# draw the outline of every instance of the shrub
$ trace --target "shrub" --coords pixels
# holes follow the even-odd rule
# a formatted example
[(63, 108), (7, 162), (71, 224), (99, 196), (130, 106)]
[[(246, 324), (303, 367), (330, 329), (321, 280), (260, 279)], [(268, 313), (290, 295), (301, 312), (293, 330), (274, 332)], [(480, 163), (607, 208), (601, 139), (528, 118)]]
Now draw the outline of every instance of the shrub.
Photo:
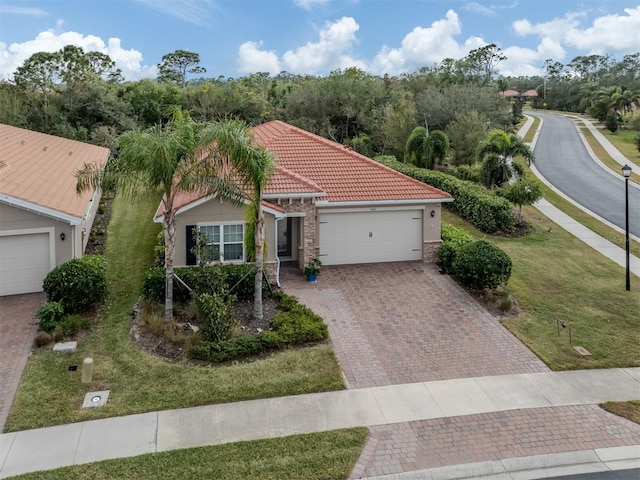
[(52, 342), (52, 337), (48, 333), (43, 331), (39, 331), (34, 338), (34, 340), (33, 344), (35, 348), (40, 348), (46, 346)]
[(73, 259), (57, 266), (47, 274), (43, 282), (43, 290), (47, 293), (47, 300), (61, 303), (66, 313), (78, 313), (84, 311), (97, 302), (102, 301), (106, 293), (106, 264), (104, 257), (96, 255), (88, 255), (80, 259)]
[[(176, 268), (175, 273), (192, 289), (194, 294), (198, 295), (202, 293), (215, 294), (224, 296), (232, 294), (239, 300), (252, 300), (254, 291), (254, 277), (252, 273), (254, 268), (252, 264), (223, 264), (218, 263), (210, 265)], [(146, 272), (143, 287), (143, 298), (149, 302), (162, 303), (165, 297), (165, 269), (161, 267), (153, 267)], [(174, 279), (174, 301), (178, 303), (187, 303), (191, 297), (191, 293)]]
[(264, 331), (254, 336), (244, 336), (230, 339), (216, 343), (208, 342), (190, 347), (188, 351), (188, 357), (195, 360), (218, 362), (223, 362), (260, 353), (290, 345), (322, 340), (328, 338), (328, 330), (322, 319), (308, 308), (299, 304), (296, 298), (277, 291), (273, 296), (279, 300), (278, 308), (283, 311), (274, 317), (272, 324), (273, 330)]
[(64, 308), (60, 302), (48, 301), (36, 312), (35, 316), (39, 319), (39, 330), (46, 332), (52, 332), (59, 323), (60, 323), (64, 316)]
[(461, 165), (454, 168), (449, 171), (450, 174), (461, 180), (469, 181), (475, 183), (481, 183), (480, 166), (481, 165), (477, 164), (472, 166), (468, 165)]
[(499, 285), (503, 285), (507, 283), (510, 277), (512, 264), (511, 260), (506, 253), (497, 247), (484, 240), (480, 240), (463, 245), (457, 252), (452, 265), (453, 272), (462, 284), (474, 289), (495, 288)]
[(452, 273), (453, 271), (452, 266), (456, 253), (462, 246), (472, 242), (473, 240), (472, 236), (462, 229), (449, 225), (442, 225), (441, 232), (442, 244), (438, 251), (438, 257), (440, 265), (445, 273)]
[(193, 297), (203, 319), (203, 324), (201, 330), (203, 337), (210, 342), (218, 343), (228, 339), (230, 335), (233, 324), (232, 309), (229, 297), (226, 299), (219, 295), (215, 294), (202, 293)]
[(90, 326), (89, 320), (77, 314), (72, 314), (64, 317), (59, 323), (63, 333), (66, 337), (72, 336), (78, 333), (82, 330), (87, 330)]
[(445, 173), (419, 168), (398, 162), (395, 158), (386, 156), (376, 157), (377, 161), (397, 171), (448, 193), (454, 198), (454, 202), (445, 204), (460, 216), (467, 220), (480, 230), (487, 233), (506, 232), (512, 231), (515, 225), (515, 219), (512, 212), (510, 203), (484, 187), (471, 182), (458, 179)]

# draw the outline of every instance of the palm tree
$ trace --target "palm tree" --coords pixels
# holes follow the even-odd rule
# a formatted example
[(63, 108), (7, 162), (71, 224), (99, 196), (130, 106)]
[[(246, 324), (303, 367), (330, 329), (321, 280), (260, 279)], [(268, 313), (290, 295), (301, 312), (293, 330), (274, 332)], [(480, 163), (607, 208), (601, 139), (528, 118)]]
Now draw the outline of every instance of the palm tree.
[(255, 264), (253, 317), (257, 320), (262, 320), (263, 316), (262, 291), (262, 284), (265, 240), (265, 222), (262, 207), (264, 190), (275, 167), (273, 156), (265, 148), (255, 145), (252, 134), (245, 124), (237, 121), (231, 121), (220, 125), (217, 138), (219, 148), (231, 154), (229, 159), (237, 176), (237, 182), (245, 193), (245, 197), (248, 202), (247, 218), (248, 222), (247, 237), (252, 233), (253, 244), (246, 242), (252, 248), (247, 248), (248, 260), (254, 260)]
[(439, 130), (435, 130), (429, 133), (425, 127), (418, 126), (412, 131), (406, 143), (405, 150), (405, 157), (409, 159), (413, 159), (413, 163), (418, 167), (432, 169), (436, 163), (441, 164), (444, 162), (449, 148), (449, 140), (446, 134)]
[(524, 143), (517, 135), (513, 134), (510, 135), (503, 131), (498, 129), (490, 131), (486, 142), (482, 144), (478, 152), (478, 160), (482, 162), (481, 171), (483, 182), (487, 188), (494, 186), (500, 187), (511, 179), (514, 175), (514, 168), (512, 160), (514, 156), (521, 155), (530, 165), (534, 160), (534, 156), (529, 146)]
[(97, 188), (112, 188), (133, 200), (150, 194), (157, 196), (162, 203), (166, 278), (165, 303), (165, 321), (173, 319), (173, 259), (175, 247), (175, 216), (174, 201), (178, 193), (200, 191), (205, 195), (213, 193), (235, 204), (243, 203), (243, 190), (233, 182), (233, 161), (247, 153), (248, 143), (244, 137), (238, 137), (240, 132), (232, 126), (224, 124), (202, 124), (194, 122), (188, 114), (179, 109), (174, 111), (172, 119), (165, 125), (158, 125), (143, 131), (133, 131), (123, 134), (120, 139), (120, 156), (107, 163), (104, 169), (91, 165), (86, 165), (75, 173), (77, 180), (76, 191), (81, 192)]

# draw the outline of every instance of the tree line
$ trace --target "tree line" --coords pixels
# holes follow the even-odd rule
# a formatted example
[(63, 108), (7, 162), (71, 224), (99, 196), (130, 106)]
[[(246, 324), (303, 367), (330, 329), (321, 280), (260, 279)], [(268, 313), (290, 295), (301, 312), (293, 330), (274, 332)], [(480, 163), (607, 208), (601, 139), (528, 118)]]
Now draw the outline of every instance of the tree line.
[(389, 154), (405, 161), (407, 141), (417, 126), (428, 132), (440, 131), (447, 135), (450, 149), (449, 160), (455, 165), (475, 163), (477, 147), (490, 130), (497, 128), (510, 133), (520, 119), (522, 105), (501, 95), (506, 90), (537, 90), (534, 107), (586, 112), (620, 126), (633, 121), (632, 108), (640, 102), (640, 53), (625, 56), (620, 62), (601, 55), (577, 57), (567, 64), (546, 60), (544, 77), (500, 77), (498, 66), (506, 58), (498, 46), (493, 44), (473, 50), (463, 59), (445, 59), (441, 63), (397, 76), (376, 76), (355, 68), (336, 70), (325, 76), (257, 73), (238, 78), (186, 78), (206, 73), (197, 53), (179, 50), (164, 56), (158, 66), (159, 78), (124, 82), (121, 73), (108, 56), (98, 52), (85, 52), (79, 47), (67, 46), (57, 52), (33, 54), (15, 73), (14, 80), (0, 83), (0, 122), (20, 127), (101, 145), (117, 152), (118, 138), (122, 133), (168, 122), (176, 106), (188, 111), (195, 121), (203, 122), (236, 119), (251, 125), (279, 119), (348, 146), (365, 155)]

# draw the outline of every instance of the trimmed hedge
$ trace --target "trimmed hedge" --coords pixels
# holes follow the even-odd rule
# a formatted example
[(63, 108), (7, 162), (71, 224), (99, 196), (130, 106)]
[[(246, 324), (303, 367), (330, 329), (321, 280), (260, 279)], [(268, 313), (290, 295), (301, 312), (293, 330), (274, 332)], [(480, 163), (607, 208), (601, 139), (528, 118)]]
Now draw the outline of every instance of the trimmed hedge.
[(437, 253), (440, 265), (445, 273), (453, 273), (452, 265), (458, 250), (463, 246), (473, 241), (473, 237), (464, 230), (451, 225), (446, 224), (441, 226), (441, 233), (442, 243)]
[(471, 182), (462, 180), (441, 172), (420, 168), (399, 162), (394, 157), (380, 156), (375, 160), (388, 167), (422, 182), (449, 193), (454, 198), (454, 202), (445, 204), (460, 216), (468, 221), (480, 230), (487, 233), (506, 232), (513, 230), (515, 222), (510, 203), (505, 199), (491, 192), (484, 187)]
[(328, 337), (328, 329), (322, 318), (303, 305), (299, 304), (296, 298), (277, 291), (274, 295), (279, 299), (278, 307), (281, 311), (272, 321), (273, 330), (264, 331), (254, 336), (243, 336), (215, 343), (207, 342), (190, 347), (187, 353), (190, 359), (211, 362), (223, 362), (259, 354), (267, 351), (308, 342), (323, 340)]
[(486, 288), (492, 289), (507, 283), (511, 274), (512, 262), (508, 255), (502, 250), (496, 246), (484, 240), (479, 240), (474, 242), (463, 245), (458, 251), (452, 264), (453, 272), (462, 284), (471, 288), (480, 290)]
[[(252, 300), (254, 291), (254, 277), (252, 273), (254, 268), (253, 264), (222, 264), (218, 263), (211, 265), (174, 268), (175, 273), (197, 294), (205, 293), (222, 295), (233, 294), (238, 300)], [(149, 302), (162, 303), (165, 298), (165, 269), (161, 267), (153, 267), (146, 273), (143, 285), (143, 298)], [(176, 281), (174, 279), (174, 301), (178, 303), (184, 303), (190, 300), (191, 296), (190, 292)]]
[(83, 312), (94, 304), (103, 300), (106, 293), (106, 262), (103, 256), (96, 255), (88, 255), (79, 259), (75, 258), (57, 266), (46, 275), (43, 282), (43, 289), (46, 293), (48, 302), (60, 302), (66, 314)]

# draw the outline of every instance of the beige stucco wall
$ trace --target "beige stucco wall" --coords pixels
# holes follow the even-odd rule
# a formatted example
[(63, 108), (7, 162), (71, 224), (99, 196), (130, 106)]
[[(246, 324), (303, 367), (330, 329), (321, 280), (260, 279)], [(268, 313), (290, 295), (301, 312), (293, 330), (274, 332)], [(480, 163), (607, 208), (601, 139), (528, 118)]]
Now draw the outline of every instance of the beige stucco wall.
[[(186, 234), (186, 227), (189, 225), (196, 225), (206, 223), (224, 223), (229, 222), (246, 223), (245, 216), (246, 206), (235, 206), (229, 203), (216, 198), (210, 200), (183, 212), (176, 216), (176, 248), (174, 256), (174, 266), (186, 266), (186, 247), (187, 243)], [(275, 261), (276, 256), (275, 219), (274, 215), (267, 213), (265, 215), (265, 234), (267, 246), (267, 251), (265, 261)]]
[[(47, 228), (54, 228), (55, 258), (55, 264), (58, 265), (73, 258), (73, 245), (76, 235), (76, 228), (65, 222), (43, 215), (16, 207), (0, 202), (0, 232), (9, 232), (18, 233), (22, 230), (40, 229)], [(65, 233), (65, 239), (63, 242), (60, 238), (61, 233)]]

